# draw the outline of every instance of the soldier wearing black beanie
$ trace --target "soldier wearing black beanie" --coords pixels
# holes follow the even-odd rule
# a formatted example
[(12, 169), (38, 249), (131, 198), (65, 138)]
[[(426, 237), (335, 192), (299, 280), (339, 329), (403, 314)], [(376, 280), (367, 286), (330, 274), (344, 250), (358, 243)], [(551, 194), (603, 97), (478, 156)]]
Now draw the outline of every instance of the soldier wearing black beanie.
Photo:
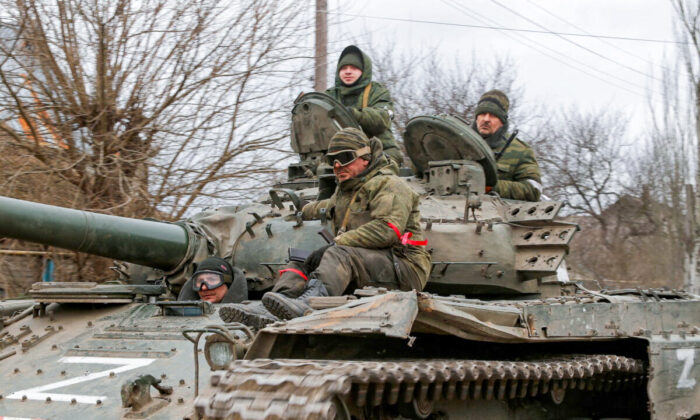
[(508, 132), (509, 128), (508, 114), (510, 102), (506, 94), (499, 90), (495, 89), (482, 94), (475, 110), (475, 119), (472, 128), (479, 133), (497, 156), (498, 166), (498, 181), (493, 190), (503, 198), (528, 201), (539, 201), (542, 189), (539, 167), (534, 152), (530, 146), (523, 141), (515, 137), (509, 142), (512, 135)]

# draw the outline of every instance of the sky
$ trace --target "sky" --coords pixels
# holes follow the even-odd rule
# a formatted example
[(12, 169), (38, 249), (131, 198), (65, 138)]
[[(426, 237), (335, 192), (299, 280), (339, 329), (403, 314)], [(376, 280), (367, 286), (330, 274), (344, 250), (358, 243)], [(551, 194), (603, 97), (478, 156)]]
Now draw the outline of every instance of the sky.
[[(663, 67), (668, 64), (663, 58), (672, 56), (674, 49), (674, 11), (669, 0), (393, 0), (345, 2), (329, 0), (330, 42), (328, 55), (335, 58), (342, 47), (355, 40), (360, 44), (369, 37), (375, 42), (394, 40), (398, 48), (413, 48), (417, 46), (439, 46), (436, 53), (448, 58), (459, 54), (467, 63), (472, 55), (487, 58), (498, 55), (511, 57), (517, 68), (519, 82), (525, 91), (525, 103), (543, 102), (559, 106), (574, 106), (589, 110), (613, 107), (629, 115), (631, 124), (642, 124), (646, 116), (649, 88), (658, 90), (658, 79)], [(554, 35), (550, 33), (531, 33), (470, 27), (465, 25), (490, 26), (513, 29), (596, 35), (588, 36)], [(602, 38), (598, 36), (629, 38), (636, 40)], [(648, 42), (641, 39), (672, 42)], [(332, 58), (329, 65), (333, 66), (336, 60)]]

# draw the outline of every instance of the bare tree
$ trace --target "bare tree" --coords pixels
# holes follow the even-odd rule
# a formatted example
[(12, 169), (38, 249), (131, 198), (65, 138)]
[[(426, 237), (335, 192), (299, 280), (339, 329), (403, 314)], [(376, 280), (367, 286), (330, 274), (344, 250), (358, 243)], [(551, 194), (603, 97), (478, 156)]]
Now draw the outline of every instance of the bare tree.
[(694, 107), (688, 106), (689, 93), (686, 80), (677, 78), (682, 71), (683, 63), (669, 64), (662, 75), (657, 96), (649, 96), (649, 106), (651, 118), (647, 119), (650, 126), (637, 158), (626, 163), (631, 172), (626, 189), (636, 195), (644, 198), (645, 204), (654, 206), (653, 220), (669, 240), (669, 245), (658, 250), (662, 253), (669, 253), (668, 259), (673, 263), (671, 282), (676, 278), (682, 279), (682, 283), (686, 289), (692, 288), (693, 279), (697, 263), (697, 252), (695, 238), (693, 214), (694, 190), (691, 184), (695, 145), (697, 141), (694, 122), (695, 116)]
[[(604, 280), (614, 276), (610, 267), (603, 263), (592, 264), (600, 248), (604, 248), (607, 254), (611, 253), (617, 235), (608, 233), (609, 228), (615, 229), (620, 226), (604, 213), (607, 207), (618, 199), (617, 180), (620, 159), (619, 152), (619, 140), (625, 127), (617, 123), (617, 118), (601, 113), (583, 113), (572, 107), (568, 111), (554, 114), (548, 124), (547, 135), (534, 142), (538, 155), (538, 159), (542, 172), (547, 198), (566, 202), (565, 211), (574, 216), (585, 232), (586, 240), (574, 242), (571, 265), (579, 271), (584, 271), (603, 284)], [(592, 248), (586, 245), (594, 242), (598, 245)]]
[[(280, 162), (290, 154), (287, 144), (289, 109), (303, 73), (299, 71), (312, 55), (310, 10), (304, 2), (223, 0), (0, 0), (0, 193), (25, 199), (133, 217), (153, 216), (168, 219), (181, 219), (190, 209), (225, 200), (230, 203), (248, 198), (282, 170)], [(106, 276), (109, 259), (65, 254), (56, 270), (57, 280), (99, 279)], [(4, 240), (1, 247), (45, 252), (50, 258), (53, 250)]]
[[(700, 293), (699, 273), (700, 267), (697, 262), (700, 249), (700, 206), (696, 205), (700, 198), (700, 167), (696, 158), (700, 155), (700, 3), (692, 0), (674, 0), (672, 3), (677, 15), (677, 38), (679, 42), (680, 56), (685, 67), (685, 83), (679, 84), (675, 93), (680, 101), (686, 100), (690, 103), (693, 117), (684, 122), (694, 129), (693, 147), (692, 152), (685, 156), (692, 160), (695, 172), (693, 187), (689, 179), (685, 179), (687, 195), (686, 222), (687, 251), (685, 283), (686, 287), (692, 291)], [(685, 109), (684, 105), (677, 109)]]
[(625, 118), (618, 113), (602, 112), (582, 112), (573, 107), (565, 112), (558, 113), (548, 124), (550, 128), (546, 136), (537, 141), (538, 159), (544, 175), (547, 195), (551, 198), (567, 202), (567, 210), (574, 214), (589, 216), (597, 220), (603, 230), (607, 230), (608, 222), (602, 215), (603, 211), (619, 198), (622, 170), (621, 142), (626, 130)]
[(1, 0), (3, 25), (0, 35), (0, 129), (15, 152), (36, 160), (46, 172), (77, 187), (75, 201), (85, 208), (131, 216), (159, 215), (179, 219), (193, 206), (208, 204), (211, 199), (239, 200), (250, 195), (251, 186), (280, 170), (275, 163), (284, 157), (282, 140), (287, 138), (289, 104), (295, 93), (296, 59), (309, 54), (311, 48), (304, 43), (310, 32), (307, 4), (281, 1), (151, 0), (69, 0), (63, 1)]
[(663, 75), (658, 97), (650, 97), (650, 126), (637, 141), (634, 148), (622, 149), (620, 140), (626, 133), (619, 114), (582, 114), (572, 110), (556, 119), (553, 132), (537, 145), (548, 194), (554, 198), (567, 201), (569, 210), (585, 218), (578, 219), (587, 229), (585, 243), (575, 241), (572, 256), (600, 279), (613, 279), (657, 286), (683, 287), (697, 292), (697, 260), (700, 242), (697, 219), (697, 190), (691, 183), (698, 185), (697, 151), (699, 146), (700, 54), (700, 3), (694, 1), (674, 0), (679, 25), (680, 67), (669, 65)]
[[(537, 145), (547, 193), (551, 198), (567, 202), (565, 209), (573, 222), (578, 223), (582, 230), (573, 241), (569, 263), (577, 273), (583, 273), (585, 278), (594, 278), (606, 287), (680, 287), (682, 283), (684, 246), (683, 238), (683, 177), (678, 175), (688, 168), (682, 158), (684, 149), (660, 127), (667, 127), (663, 122), (643, 133), (643, 138), (638, 138), (634, 148), (625, 146), (622, 141), (632, 136), (625, 124), (625, 115), (608, 109), (596, 112), (582, 112), (573, 107), (563, 112), (555, 114), (548, 124), (549, 132)], [(667, 113), (659, 117), (669, 117)]]

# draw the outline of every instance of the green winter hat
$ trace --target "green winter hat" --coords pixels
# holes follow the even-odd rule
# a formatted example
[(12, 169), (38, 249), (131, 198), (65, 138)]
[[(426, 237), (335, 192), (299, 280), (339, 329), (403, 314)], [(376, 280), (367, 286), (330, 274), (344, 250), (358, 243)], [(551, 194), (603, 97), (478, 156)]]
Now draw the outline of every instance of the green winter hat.
[(509, 100), (505, 93), (499, 90), (495, 89), (483, 94), (480, 98), (475, 111), (475, 117), (484, 113), (490, 113), (496, 116), (505, 124), (508, 118)]
[(358, 49), (358, 51), (351, 50), (340, 58), (340, 59), (337, 67), (339, 71), (343, 66), (347, 65), (351, 65), (363, 71), (364, 71), (364, 64), (362, 56)]
[(356, 128), (347, 127), (340, 130), (334, 134), (330, 141), (327, 155), (333, 155), (343, 151), (353, 150), (357, 151), (362, 149), (367, 152), (360, 154), (360, 157), (371, 154), (370, 142), (366, 135), (361, 130)]

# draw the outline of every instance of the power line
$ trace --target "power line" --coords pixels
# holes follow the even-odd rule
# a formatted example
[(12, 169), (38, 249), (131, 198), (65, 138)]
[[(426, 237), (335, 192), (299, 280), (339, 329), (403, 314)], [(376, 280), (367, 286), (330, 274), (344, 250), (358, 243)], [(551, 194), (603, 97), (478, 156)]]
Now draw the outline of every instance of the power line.
[(563, 40), (595, 55), (605, 60), (644, 76), (652, 79), (659, 80), (659, 79), (635, 68), (619, 62), (589, 48), (569, 39), (562, 35), (552, 31), (548, 28), (529, 18), (496, 0), (491, 0), (492, 2), (527, 21), (548, 32), (555, 35)]
[[(594, 35), (577, 25), (565, 19), (544, 7), (538, 4), (532, 0), (527, 0), (530, 4), (541, 10), (547, 14), (564, 23), (588, 35), (594, 36)], [(602, 39), (601, 42), (603, 42), (607, 45), (612, 47), (631, 57), (633, 57), (639, 60), (643, 61), (651, 66), (655, 66), (657, 65), (663, 69), (667, 71), (667, 67), (663, 64), (655, 63), (645, 58), (638, 55), (634, 54), (627, 50), (616, 45), (608, 40)]]
[(372, 16), (368, 15), (333, 12), (328, 12), (328, 14), (333, 14), (354, 17), (414, 23), (421, 23), (448, 26), (476, 28), (477, 29), (484, 29), (542, 34), (578, 37), (599, 38), (629, 41), (646, 42), (672, 44), (689, 44), (689, 42), (665, 40), (654, 39), (633, 37), (611, 36), (580, 33), (557, 32), (546, 30), (525, 29), (483, 25), (476, 25), (456, 23), (405, 18), (397, 18), (382, 16)]
[[(593, 74), (585, 69), (589, 69), (600, 73), (605, 76), (612, 78), (632, 86), (637, 89), (643, 89), (643, 87), (609, 73), (591, 67), (587, 64), (566, 55), (524, 36), (518, 37), (504, 31), (500, 31), (506, 36), (532, 49), (549, 58), (588, 76), (617, 88), (639, 96), (644, 96), (638, 92), (617, 84)], [(472, 18), (478, 21), (494, 22), (493, 20), (476, 12), (465, 9), (463, 6), (455, 2), (449, 2), (446, 0), (442, 0), (442, 2), (454, 8)], [(547, 51), (563, 57), (564, 59), (559, 58), (547, 52)], [(579, 67), (573, 65), (572, 62), (579, 64)]]
[[(591, 73), (588, 69), (599, 73), (603, 76), (614, 79), (630, 86), (636, 89), (643, 89), (643, 87), (613, 74), (591, 67), (590, 65), (547, 46), (541, 43), (531, 39), (524, 35), (518, 37), (503, 31), (504, 35), (528, 47), (553, 60), (602, 82), (636, 95), (643, 96), (639, 92), (631, 90), (625, 87)], [(451, 1), (452, 4), (447, 3), (449, 0), (441, 0), (465, 14), (479, 21), (485, 21), (493, 23), (493, 20), (479, 13), (469, 9), (455, 1)], [(578, 64), (578, 67), (573, 65), (572, 62)]]

